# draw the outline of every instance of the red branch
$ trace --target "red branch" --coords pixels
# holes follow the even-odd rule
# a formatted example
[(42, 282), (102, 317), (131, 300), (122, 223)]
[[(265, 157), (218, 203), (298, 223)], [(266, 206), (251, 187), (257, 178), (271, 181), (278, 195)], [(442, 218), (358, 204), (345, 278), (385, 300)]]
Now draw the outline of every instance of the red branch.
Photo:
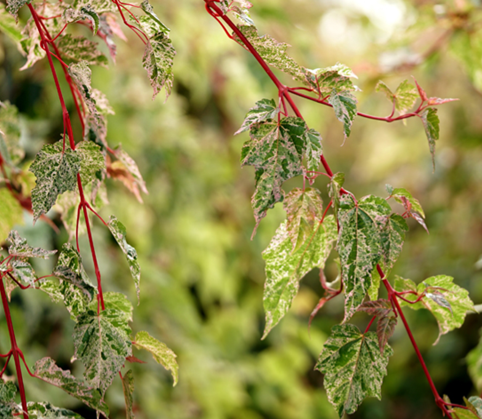
[[(247, 50), (251, 53), (273, 82), (278, 89), (281, 102), (286, 99), (297, 116), (303, 119), (302, 115), (291, 97), (290, 93), (324, 105), (332, 106), (323, 99), (316, 99), (298, 92), (296, 88), (289, 88), (282, 84), (259, 54), (243, 34), (228, 16), (224, 15), (222, 11), (217, 5), (217, 0), (205, 0), (206, 5), (206, 9), (211, 15), (217, 19), (219, 17), (228, 25), (242, 42)], [(422, 367), (431, 389), (434, 395), (437, 406), (451, 419), (453, 419), (444, 401), (438, 393), (418, 347), (401, 308), (397, 298), (400, 298), (385, 277), (379, 265), (377, 265), (378, 272), (389, 294), (389, 298), (396, 311), (401, 318)], [(417, 116), (422, 109), (423, 101), (415, 113), (408, 114), (393, 118), (393, 114), (385, 118), (372, 116), (358, 112), (358, 115), (366, 118), (388, 122), (392, 122), (410, 117)], [(327, 174), (332, 178), (333, 172), (323, 155), (321, 155), (321, 162)], [(343, 188), (340, 193), (348, 193)], [(369, 325), (370, 327), (374, 318)]]

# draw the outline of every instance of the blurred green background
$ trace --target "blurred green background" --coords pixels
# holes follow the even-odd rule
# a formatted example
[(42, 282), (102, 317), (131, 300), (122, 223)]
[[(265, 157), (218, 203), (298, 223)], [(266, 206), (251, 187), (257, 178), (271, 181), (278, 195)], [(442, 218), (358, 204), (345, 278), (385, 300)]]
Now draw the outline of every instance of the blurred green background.
[[(181, 379), (174, 389), (169, 375), (145, 354), (138, 354), (148, 365), (134, 364), (136, 415), (139, 419), (336, 419), (322, 386), (323, 376), (312, 369), (332, 326), (343, 320), (342, 298), (334, 299), (317, 315), (308, 333), (308, 317), (323, 292), (316, 271), (303, 280), (293, 308), (264, 342), (260, 340), (264, 324), (262, 304), (264, 264), (261, 254), (285, 215), (281, 205), (270, 211), (252, 242), (250, 236), (255, 223), (249, 202), (255, 186), (253, 168), (239, 168), (240, 150), (248, 134), (233, 136), (248, 109), (259, 99), (276, 97), (274, 86), (246, 51), (226, 37), (219, 25), (205, 12), (203, 0), (152, 0), (156, 12), (172, 30), (171, 37), (176, 48), (174, 93), (164, 104), (162, 94), (152, 102), (152, 92), (141, 64), (143, 45), (125, 29), (129, 42), (119, 40), (117, 64), (94, 70), (93, 86), (105, 92), (117, 115), (110, 117), (108, 138), (111, 148), (120, 143), (137, 160), (150, 192), (141, 204), (119, 183), (108, 180), (109, 205), (100, 212), (105, 219), (112, 213), (127, 226), (129, 242), (137, 248), (142, 269), (141, 303), (134, 311), (133, 331), (147, 330), (177, 352)], [(297, 100), (310, 126), (323, 134), (325, 156), (334, 170), (346, 173), (345, 187), (360, 197), (367, 194), (385, 195), (384, 184), (407, 188), (420, 201), (426, 212), (430, 235), (413, 222), (395, 273), (418, 282), (432, 275), (445, 274), (454, 276), (457, 284), (468, 289), (476, 305), (482, 303), (482, 95), (482, 34), (478, 33), (480, 14), (478, 2), (463, 1), (341, 0), (253, 0), (252, 16), (259, 30), (293, 46), (289, 52), (300, 64), (310, 68), (325, 67), (342, 61), (359, 75), (359, 110), (384, 117), (392, 106), (374, 88), (380, 77), (392, 88), (413, 75), (431, 96), (454, 97), (461, 100), (440, 107), (441, 137), (438, 141), (434, 174), (422, 124), (419, 120), (389, 124), (358, 118), (343, 147), (343, 128), (330, 109)], [(61, 108), (45, 60), (24, 72), (17, 71), (25, 61), (8, 39), (1, 35), (0, 100), (8, 100), (20, 109), (27, 132), (22, 139), (30, 161), (45, 141), (57, 141), (62, 130)], [(442, 418), (405, 332), (399, 324), (391, 341), (394, 351), (384, 384), (382, 401), (367, 399), (353, 418)], [(427, 311), (406, 313), (440, 394), (448, 394), (455, 403), (463, 403), (462, 397), (476, 394), (467, 372), (464, 356), (477, 344), (482, 321), (477, 314), (469, 314), (462, 328), (442, 337), (437, 347), (432, 346), (438, 334), (436, 322)], [(45, 355), (55, 358), (62, 367), (81, 373), (78, 363), (70, 364), (72, 323), (66, 310), (35, 290), (15, 291), (11, 308), (20, 345), (30, 366)], [(135, 304), (135, 291), (125, 260), (106, 228), (96, 222), (94, 234), (105, 290), (126, 292)], [(62, 392), (27, 377), (26, 389), (29, 400), (48, 400), (93, 419), (96, 415)], [(34, 228), (27, 216), (26, 225), (17, 227), (34, 245), (55, 248), (68, 239), (64, 229), (59, 235), (41, 221)], [(114, 419), (125, 417), (121, 384), (118, 379), (106, 395)], [(0, 322), (0, 353), (9, 347), (5, 321)], [(329, 281), (337, 275), (333, 261), (325, 269)], [(360, 327), (367, 325), (368, 317), (360, 313), (353, 320)], [(38, 274), (47, 274), (52, 267), (47, 263), (37, 265)], [(301, 185), (301, 179), (287, 182), (285, 190)], [(326, 179), (320, 178), (315, 184), (325, 192)], [(61, 226), (58, 216), (52, 211), (53, 222)], [(89, 254), (85, 237), (80, 246)], [(90, 257), (84, 257), (92, 275)]]

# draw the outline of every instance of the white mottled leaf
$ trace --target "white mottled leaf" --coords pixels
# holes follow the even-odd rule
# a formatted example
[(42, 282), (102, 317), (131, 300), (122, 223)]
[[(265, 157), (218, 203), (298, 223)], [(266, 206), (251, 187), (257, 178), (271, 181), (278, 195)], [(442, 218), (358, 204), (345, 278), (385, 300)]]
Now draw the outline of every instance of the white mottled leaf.
[(425, 131), (429, 145), (430, 152), (432, 156), (433, 169), (435, 167), (435, 143), (439, 138), (439, 120), (436, 108), (427, 108), (421, 113), (420, 117), (422, 121)]
[(27, 407), (28, 409), (29, 419), (83, 419), (81, 416), (69, 410), (63, 408), (59, 408), (52, 405), (48, 402), (28, 402)]
[(49, 257), (57, 252), (57, 250), (45, 250), (41, 248), (34, 248), (28, 245), (27, 240), (21, 237), (18, 232), (14, 230), (10, 232), (8, 239), (11, 245), (9, 248), (9, 254), (13, 256), (24, 258), (34, 257), (37, 258), (48, 259)]
[(263, 99), (255, 103), (254, 107), (249, 110), (239, 130), (235, 132), (235, 135), (241, 133), (250, 129), (251, 125), (268, 120), (272, 120), (276, 119), (279, 113), (279, 109), (273, 99)]
[(89, 184), (95, 179), (101, 177), (100, 171), (105, 170), (105, 159), (101, 151), (101, 147), (93, 142), (87, 141), (82, 141), (76, 145), (76, 150), (82, 159), (80, 165), (80, 174), (83, 184)]
[(128, 370), (125, 374), (122, 379), (123, 390), (126, 408), (126, 419), (135, 419), (133, 408), (133, 403), (134, 381), (134, 376), (132, 370)]
[(323, 96), (330, 94), (334, 89), (338, 91), (355, 91), (359, 89), (351, 82), (351, 78), (357, 78), (357, 77), (350, 68), (343, 64), (338, 63), (333, 66), (325, 68), (319, 68), (312, 70), (308, 69), (304, 69), (304, 73), (306, 81), (310, 86)]
[(0, 153), (6, 163), (17, 165), (24, 157), (25, 153), (23, 149), (20, 145), (21, 127), (20, 120), (18, 114), (18, 109), (7, 101), (5, 102), (0, 102)]
[(351, 127), (354, 119), (357, 114), (357, 101), (355, 97), (348, 91), (338, 91), (334, 89), (330, 95), (328, 101), (333, 107), (336, 116), (339, 121), (343, 123), (344, 128), (344, 132), (345, 138), (349, 136), (351, 132)]

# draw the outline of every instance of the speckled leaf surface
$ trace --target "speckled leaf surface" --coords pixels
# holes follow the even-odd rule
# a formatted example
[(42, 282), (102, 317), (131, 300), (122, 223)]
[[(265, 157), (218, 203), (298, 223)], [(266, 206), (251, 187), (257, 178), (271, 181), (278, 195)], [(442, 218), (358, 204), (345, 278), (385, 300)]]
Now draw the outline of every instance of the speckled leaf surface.
[(106, 67), (108, 63), (108, 59), (98, 48), (98, 44), (83, 37), (74, 37), (70, 34), (60, 35), (56, 42), (58, 48), (61, 53), (62, 59), (65, 63), (77, 63), (83, 61), (89, 65), (98, 65)]
[(430, 154), (431, 152), (432, 158), (433, 168), (435, 168), (435, 150), (436, 142), (439, 138), (439, 119), (436, 108), (427, 108), (421, 113), (420, 117), (422, 121), (425, 131), (429, 146)]
[(122, 383), (125, 402), (126, 410), (126, 419), (135, 419), (133, 408), (134, 378), (132, 370), (128, 370), (122, 378)]
[(70, 314), (72, 320), (76, 321), (77, 317), (86, 311), (89, 303), (91, 300), (83, 290), (69, 282), (60, 280), (60, 281), (49, 278), (42, 281), (39, 286), (39, 289), (47, 294), (54, 303), (62, 303), (66, 308)]
[(340, 205), (338, 213), (338, 219), (340, 228), (337, 248), (341, 262), (343, 279), (345, 284), (345, 315), (344, 322), (350, 319), (361, 304), (372, 284), (372, 272), (382, 255), (379, 227), (379, 223), (387, 217), (391, 211), (390, 207), (384, 199), (372, 196), (365, 197), (356, 204), (351, 195), (343, 195), (340, 199)]
[(88, 406), (96, 410), (101, 413), (107, 418), (109, 417), (109, 410), (103, 399), (102, 395), (99, 389), (88, 386), (82, 381), (77, 379), (67, 370), (63, 370), (56, 365), (53, 359), (46, 357), (36, 362), (34, 369), (34, 374), (40, 379), (55, 386), (60, 388), (72, 396), (78, 399)]
[(147, 42), (142, 61), (143, 67), (147, 72), (153, 92), (153, 98), (165, 87), (166, 99), (171, 93), (174, 78), (172, 68), (176, 51), (167, 33), (163, 32), (157, 32)]
[(419, 213), (425, 219), (425, 214), (421, 205), (418, 199), (414, 198), (411, 193), (404, 188), (393, 188), (390, 194), (398, 203), (404, 205), (403, 198), (406, 198), (410, 204), (413, 210)]
[(9, 265), (13, 270), (11, 273), (16, 279), (24, 285), (29, 285), (34, 288), (35, 282), (37, 278), (34, 270), (32, 266), (29, 262), (22, 260), (17, 259), (10, 262)]
[(25, 153), (23, 149), (20, 145), (21, 128), (20, 121), (18, 114), (18, 109), (7, 101), (5, 102), (0, 102), (0, 152), (3, 158), (7, 163), (18, 164), (24, 157)]
[(390, 102), (395, 105), (395, 109), (399, 112), (400, 115), (406, 114), (414, 105), (419, 96), (418, 92), (415, 86), (411, 84), (405, 79), (397, 88), (394, 94), (391, 90), (383, 81), (379, 81), (376, 87), (376, 91), (384, 93)]
[[(238, 25), (238, 28), (253, 46), (262, 58), (271, 66), (292, 76), (296, 80), (306, 82), (303, 68), (287, 55), (288, 44), (277, 41), (268, 35), (259, 36), (257, 28), (251, 25)], [(242, 41), (234, 34), (236, 40), (243, 45)]]
[(126, 238), (126, 234), (127, 234), (125, 226), (120, 222), (119, 222), (115, 216), (111, 216), (109, 220), (108, 227), (114, 237), (122, 250), (125, 254), (128, 265), (136, 287), (138, 302), (140, 297), (140, 281), (141, 271), (140, 266), (137, 259), (137, 253), (136, 249), (127, 243)]
[(348, 90), (346, 91), (354, 91), (358, 89), (352, 82), (351, 78), (357, 78), (357, 77), (350, 68), (343, 64), (338, 63), (333, 66), (325, 68), (320, 68), (312, 70), (306, 69), (304, 71), (305, 78), (308, 84), (317, 91), (324, 96), (331, 93), (335, 89), (338, 91)]
[(315, 129), (310, 129), (305, 132), (304, 147), (305, 145), (304, 155), (306, 162), (307, 169), (310, 171), (317, 171), (319, 167), (320, 163), (320, 158), (323, 152), (322, 143), (322, 137)]
[(105, 170), (105, 159), (101, 151), (101, 147), (93, 142), (87, 141), (82, 141), (76, 145), (76, 150), (82, 159), (81, 161), (80, 174), (83, 184), (87, 185), (95, 179), (101, 177), (100, 171)]
[(2, 3), (0, 6), (0, 31), (7, 35), (13, 41), (18, 45), (22, 38), (21, 29), (17, 23), (14, 17), (7, 11), (6, 6)]
[(62, 140), (50, 145), (50, 144), (43, 146), (33, 162), (29, 170), (35, 174), (36, 178), (36, 185), (32, 191), (32, 205), (35, 221), (43, 214), (47, 213), (55, 203), (59, 195), (67, 191), (71, 191), (76, 188), (77, 180), (76, 176), (80, 169), (81, 156), (66, 145), (64, 153), (63, 150), (63, 143)]
[(470, 396), (468, 400), (464, 398), (464, 400), (466, 403), (467, 407), (469, 407), (472, 411), (477, 412), (478, 417), (482, 417), (482, 399), (478, 396)]
[(100, 15), (103, 13), (112, 13), (117, 11), (117, 8), (114, 3), (106, 0), (97, 0), (93, 1), (89, 0), (75, 0), (70, 7), (65, 9), (63, 16), (66, 22), (71, 23), (83, 20), (87, 20), (91, 23), (93, 34), (95, 35), (99, 29), (100, 21)]
[(287, 229), (287, 222), (282, 223), (276, 232), (268, 247), (262, 254), (266, 262), (266, 279), (263, 300), (266, 321), (263, 340), (285, 315), (291, 306), (293, 300), (297, 294), (299, 287), (299, 281), (309, 272), (316, 267), (323, 269), (326, 261), (336, 241), (337, 235), (336, 223), (333, 216), (328, 216), (322, 223), (316, 222), (311, 232), (299, 249), (293, 252), (293, 245)]
[(287, 214), (287, 219), (286, 228), (291, 241), (293, 245), (293, 252), (297, 250), (313, 233), (315, 222), (321, 221), (323, 213), (323, 204), (321, 194), (319, 190), (310, 188), (305, 189), (295, 188), (287, 195), (283, 203), (283, 207)]
[[(167, 34), (171, 31), (167, 28), (155, 13), (153, 8), (147, 0), (143, 0), (141, 4), (142, 9), (147, 16), (146, 17), (151, 20), (151, 24), (145, 23), (142, 24), (143, 28), (149, 36), (151, 36), (158, 32), (163, 32)], [(149, 30), (153, 30), (155, 33), (149, 33)]]
[(71, 243), (65, 243), (63, 246), (53, 273), (55, 276), (63, 281), (66, 281), (78, 288), (85, 296), (85, 298), (89, 303), (93, 299), (97, 292), (97, 288), (91, 283), (85, 270), (82, 263), (82, 258), (79, 252), (73, 247)]
[(29, 419), (83, 419), (81, 416), (69, 410), (63, 408), (59, 408), (54, 406), (47, 402), (29, 402), (27, 406), (28, 407)]
[[(434, 289), (441, 293), (449, 304), (452, 309), (451, 311), (448, 307), (444, 307), (432, 299), (426, 297), (416, 304), (409, 304), (400, 300), (400, 306), (407, 306), (415, 310), (424, 308), (430, 310), (436, 319), (439, 327), (439, 335), (434, 345), (437, 344), (441, 336), (456, 328), (461, 327), (465, 319), (466, 314), (470, 311), (474, 312), (474, 305), (469, 296), (468, 291), (453, 283), (453, 278), (449, 276), (440, 275), (428, 278), (421, 283), (416, 287), (416, 291), (420, 294), (424, 292), (430, 292)], [(415, 284), (409, 280), (401, 280), (395, 281), (395, 290), (404, 292), (405, 288), (413, 289)], [(405, 298), (411, 301), (416, 300), (417, 296), (412, 294), (406, 294)]]
[(380, 351), (375, 333), (369, 332), (363, 335), (356, 326), (349, 324), (333, 326), (331, 335), (325, 344), (315, 369), (325, 374), (324, 379), (324, 385), (330, 402), (335, 408), (341, 418), (345, 413), (352, 414), (366, 397), (376, 397), (381, 400), (381, 387), (383, 379), (387, 372), (388, 361), (393, 352), (390, 346), (386, 345), (383, 355)]
[(382, 222), (381, 235), (380, 233), (381, 241), (381, 245), (382, 257), (381, 261), (383, 270), (386, 276), (400, 256), (405, 238), (405, 234), (408, 230), (407, 224), (404, 218), (397, 214), (392, 214)]
[(276, 119), (279, 113), (279, 109), (273, 99), (263, 99), (255, 103), (254, 107), (249, 110), (239, 130), (234, 134), (236, 135), (243, 132), (248, 130), (253, 124), (261, 122), (268, 120), (272, 120)]
[[(133, 308), (132, 304), (124, 294), (113, 292), (107, 292), (103, 294), (106, 310), (105, 314), (107, 319), (116, 327), (123, 329), (128, 336), (132, 333), (129, 324), (133, 319)], [(95, 313), (97, 310), (97, 301), (92, 301), (89, 305), (89, 309)]]
[(340, 191), (343, 186), (345, 179), (344, 173), (339, 172), (333, 175), (329, 184), (328, 185), (328, 194), (332, 201), (335, 215), (336, 219), (338, 216), (338, 212), (340, 201)]
[(151, 336), (146, 331), (141, 331), (136, 334), (135, 341), (135, 348), (142, 349), (149, 351), (152, 355), (155, 361), (160, 364), (166, 369), (171, 372), (174, 381), (173, 383), (174, 387), (178, 381), (178, 366), (175, 353), (164, 344)]
[(255, 166), (256, 190), (252, 198), (252, 204), (257, 225), (266, 214), (267, 210), (274, 207), (275, 203), (283, 201), (284, 193), (281, 186), (285, 181), (303, 173), (302, 164), (302, 155), (304, 148), (306, 125), (301, 118), (288, 117), (281, 120), (280, 125), (275, 121), (269, 121), (253, 124), (250, 129), (251, 138), (243, 146), (241, 160), (243, 165)]
[(24, 65), (20, 68), (20, 72), (31, 67), (38, 61), (44, 58), (46, 55), (45, 51), (40, 46), (41, 41), (41, 37), (32, 17), (27, 22), (25, 26), (22, 31), (22, 38), (20, 44), (25, 55), (27, 56), (27, 60)]
[(126, 333), (124, 328), (115, 323), (118, 317), (123, 315), (118, 310), (110, 309), (106, 309), (98, 314), (90, 310), (80, 315), (75, 326), (73, 336), (75, 350), (73, 359), (81, 361), (85, 368), (84, 377), (89, 384), (94, 387), (100, 389), (102, 396), (112, 382), (114, 378), (123, 366), (126, 357), (132, 355), (131, 341)]
[(344, 128), (344, 132), (345, 138), (349, 136), (351, 132), (351, 127), (354, 119), (357, 114), (357, 99), (348, 91), (339, 91), (334, 89), (330, 95), (328, 101), (333, 107), (336, 116), (339, 121), (343, 123)]
[(25, 5), (30, 3), (30, 0), (7, 0), (6, 5), (7, 11), (12, 14), (15, 18), (17, 21), (18, 19), (18, 13), (19, 9)]
[(14, 417), (12, 413), (13, 413), (16, 406), (15, 402), (15, 398), (17, 391), (16, 385), (10, 381), (5, 382), (0, 377), (0, 419), (11, 419)]
[(25, 258), (33, 257), (37, 258), (48, 259), (49, 257), (57, 252), (57, 250), (47, 250), (40, 248), (35, 248), (28, 245), (27, 240), (21, 237), (18, 232), (14, 230), (15, 231), (11, 231), (7, 240), (11, 244), (8, 250), (10, 255)]
[(23, 210), (19, 202), (15, 199), (7, 188), (2, 188), (0, 191), (0, 200), (1, 204), (0, 207), (0, 242), (5, 241), (10, 232), (15, 225), (19, 225), (24, 224), (23, 215)]

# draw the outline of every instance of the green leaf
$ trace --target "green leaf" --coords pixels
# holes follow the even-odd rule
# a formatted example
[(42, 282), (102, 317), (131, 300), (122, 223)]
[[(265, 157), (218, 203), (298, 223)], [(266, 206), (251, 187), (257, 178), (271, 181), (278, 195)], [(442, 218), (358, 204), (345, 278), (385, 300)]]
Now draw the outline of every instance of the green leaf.
[(44, 280), (40, 283), (39, 289), (47, 294), (54, 303), (63, 303), (70, 314), (72, 320), (76, 321), (77, 317), (86, 311), (90, 300), (82, 290), (70, 282), (60, 280), (58, 281), (49, 278)]
[(301, 164), (303, 151), (306, 140), (306, 123), (300, 118), (289, 117), (281, 120), (280, 124), (274, 121), (269, 121), (253, 124), (250, 129), (251, 138), (243, 145), (242, 154), (242, 165), (250, 165), (255, 166), (256, 190), (252, 198), (252, 204), (257, 225), (266, 214), (267, 210), (274, 207), (275, 203), (283, 201), (284, 197), (284, 192), (281, 187), (285, 181), (303, 173)]
[(105, 170), (105, 159), (101, 151), (101, 147), (93, 142), (87, 141), (83, 141), (76, 145), (76, 149), (77, 153), (81, 156), (82, 160), (81, 161), (80, 174), (83, 184), (87, 185), (95, 179), (99, 177), (98, 172)]
[(418, 98), (417, 89), (405, 79), (397, 88), (395, 95), (396, 100), (395, 105), (396, 109), (400, 115), (406, 114), (414, 105)]
[(306, 81), (308, 84), (322, 95), (329, 95), (334, 89), (338, 91), (355, 91), (359, 89), (351, 82), (351, 78), (357, 78), (357, 77), (350, 68), (343, 64), (338, 63), (333, 66), (325, 68), (320, 68), (312, 70), (308, 69), (304, 69), (304, 73)]
[(46, 55), (45, 51), (41, 47), (41, 37), (33, 18), (30, 18), (27, 22), (25, 26), (22, 31), (22, 38), (20, 42), (22, 49), (24, 53), (27, 57), (27, 62), (18, 70), (22, 71), (27, 69), (31, 67), (38, 61), (44, 58)]
[(114, 378), (123, 366), (126, 357), (132, 355), (131, 342), (123, 327), (119, 323), (119, 317), (122, 317), (122, 312), (114, 309), (106, 309), (97, 314), (90, 310), (80, 315), (74, 328), (73, 338), (75, 350), (73, 360), (80, 360), (85, 367), (84, 376), (87, 382), (94, 387), (100, 389), (102, 395), (104, 395), (106, 390), (111, 384)]
[(352, 124), (354, 119), (357, 114), (357, 106), (356, 108), (357, 100), (351, 93), (347, 91), (338, 91), (334, 88), (328, 100), (328, 101), (333, 107), (336, 116), (339, 121), (343, 123), (344, 127), (344, 134), (346, 139), (350, 135), (351, 129)]
[(88, 386), (83, 382), (75, 378), (70, 371), (59, 368), (51, 358), (46, 357), (36, 362), (34, 369), (34, 374), (40, 379), (55, 386), (60, 388), (69, 394), (78, 399), (88, 406), (102, 413), (107, 418), (109, 415), (109, 410), (103, 399), (103, 395), (98, 388), (93, 388)]
[(453, 415), (455, 415), (455, 419), (480, 419), (480, 417), (469, 410), (464, 409), (460, 408), (454, 408), (453, 411)]
[(22, 34), (17, 25), (16, 20), (6, 9), (5, 5), (2, 2), (0, 5), (0, 30), (5, 34), (13, 41), (17, 44), (19, 44), (22, 38)]
[(7, 0), (7, 4), (6, 7), (7, 11), (13, 15), (15, 18), (17, 22), (18, 20), (18, 12), (20, 8), (27, 4), (30, 4), (30, 0)]
[(56, 253), (58, 250), (45, 250), (41, 248), (33, 248), (27, 244), (27, 240), (21, 237), (18, 232), (14, 230), (10, 232), (8, 239), (11, 245), (9, 248), (9, 254), (13, 256), (24, 258), (34, 257), (37, 258), (48, 259), (51, 255)]
[(401, 197), (405, 197), (411, 205), (411, 209), (421, 214), (423, 218), (425, 218), (425, 214), (421, 205), (419, 201), (410, 194), (406, 189), (402, 188), (395, 188), (391, 191), (390, 195), (393, 196), (396, 201), (401, 204), (404, 205), (403, 198)]
[(277, 117), (280, 111), (273, 99), (263, 99), (260, 101), (256, 102), (255, 107), (251, 108), (248, 112), (244, 121), (240, 129), (234, 133), (236, 135), (250, 129), (251, 125), (268, 120), (275, 120)]
[(18, 109), (7, 101), (8, 102), (0, 102), (0, 154), (7, 163), (17, 165), (24, 157), (24, 151), (19, 142), (20, 142), (21, 131), (20, 122), (18, 115)]
[[(103, 294), (105, 308), (110, 310), (106, 314), (106, 315), (114, 326), (123, 329), (127, 335), (130, 335), (131, 331), (129, 324), (133, 319), (133, 307), (131, 303), (124, 294), (115, 292), (107, 292)], [(92, 301), (89, 306), (89, 309), (94, 312), (97, 311), (97, 301)], [(112, 313), (117, 317), (110, 318)]]
[(404, 218), (397, 214), (392, 214), (384, 220), (382, 223), (381, 237), (382, 265), (383, 270), (386, 276), (393, 267), (401, 253), (405, 237), (405, 233), (409, 230), (407, 224)]
[(82, 61), (89, 65), (98, 65), (106, 67), (108, 63), (108, 59), (98, 48), (98, 44), (94, 42), (90, 41), (83, 37), (74, 37), (70, 34), (66, 34), (58, 37), (56, 41), (57, 46), (61, 53), (62, 60), (67, 63), (78, 63)]
[(108, 12), (112, 13), (117, 11), (117, 7), (111, 2), (105, 0), (92, 2), (88, 0), (75, 0), (69, 8), (64, 10), (63, 17), (66, 23), (72, 23), (84, 20), (90, 21), (92, 28), (93, 34), (96, 35), (100, 24), (100, 14)]
[(336, 219), (338, 219), (338, 213), (340, 201), (340, 192), (343, 186), (345, 179), (345, 174), (340, 172), (333, 175), (329, 184), (328, 185), (328, 193), (333, 203), (333, 207)]
[(152, 21), (155, 22), (156, 26), (156, 33), (160, 31), (166, 33), (167, 35), (170, 31), (161, 21), (155, 13), (153, 8), (149, 3), (147, 0), (144, 0), (141, 4), (141, 8)]
[(86, 299), (88, 302), (92, 301), (97, 292), (97, 288), (91, 283), (85, 270), (82, 263), (82, 258), (79, 252), (69, 243), (65, 243), (63, 246), (53, 273), (57, 277), (62, 280), (70, 283), (79, 289), (84, 294)]
[(29, 402), (27, 406), (28, 407), (29, 419), (83, 419), (81, 416), (69, 410), (52, 406), (49, 402)]
[(137, 258), (137, 253), (134, 247), (129, 245), (126, 240), (126, 234), (127, 234), (125, 226), (120, 222), (119, 222), (115, 216), (111, 216), (109, 220), (108, 227), (114, 237), (122, 250), (126, 256), (127, 261), (136, 287), (137, 293), (138, 303), (140, 300), (140, 280), (141, 270)]
[(148, 39), (142, 61), (143, 67), (147, 72), (153, 91), (153, 99), (165, 86), (166, 96), (166, 100), (171, 92), (173, 84), (173, 72), (172, 70), (173, 62), (176, 52), (172, 43), (167, 34), (163, 32), (158, 32)]
[(12, 402), (14, 402), (17, 391), (16, 385), (12, 382), (10, 381), (4, 382), (3, 379), (0, 379), (0, 403), (5, 404)]
[[(441, 290), (446, 300), (451, 306), (452, 310), (442, 306), (431, 299), (426, 297), (416, 304), (409, 304), (400, 300), (401, 306), (408, 306), (415, 310), (424, 308), (430, 310), (438, 322), (439, 330), (439, 335), (434, 345), (437, 344), (441, 336), (456, 328), (461, 327), (468, 311), (474, 311), (474, 305), (468, 295), (468, 291), (453, 283), (453, 278), (445, 275), (440, 275), (428, 278), (418, 285), (416, 290), (419, 294), (430, 292), (433, 288)], [(405, 290), (398, 287), (405, 284), (399, 281), (395, 281), (395, 289), (399, 292)], [(405, 298), (411, 301), (416, 300), (417, 296), (412, 294), (407, 294)]]
[[(480, 391), (482, 390), (482, 337), (479, 341), (478, 346), (468, 353), (466, 358), (468, 366), (468, 371), (471, 378), (477, 390)], [(481, 331), (478, 332), (481, 333)]]
[(139, 349), (143, 349), (146, 350), (152, 354), (155, 361), (160, 364), (166, 369), (171, 372), (174, 381), (173, 383), (174, 387), (178, 381), (178, 366), (175, 353), (164, 344), (151, 336), (146, 331), (141, 331), (136, 334), (134, 345)]
[(356, 326), (349, 324), (333, 326), (331, 335), (325, 344), (315, 369), (325, 374), (324, 379), (324, 385), (330, 402), (335, 408), (341, 418), (345, 413), (352, 414), (366, 397), (376, 397), (381, 400), (381, 387), (383, 379), (387, 372), (388, 361), (393, 352), (388, 343), (382, 355), (378, 344), (377, 337), (372, 331), (362, 335)]
[(126, 419), (133, 419), (135, 418), (133, 410), (133, 403), (134, 381), (134, 376), (132, 370), (128, 370), (123, 377), (122, 380), (123, 389), (126, 407)]
[(52, 144), (48, 144), (42, 147), (29, 169), (36, 177), (36, 185), (32, 192), (32, 205), (35, 221), (43, 214), (47, 213), (55, 203), (59, 195), (67, 191), (75, 190), (77, 182), (76, 176), (80, 169), (81, 165), (81, 156), (66, 145), (64, 152), (62, 140)]
[(12, 228), (16, 225), (20, 225), (24, 224), (23, 213), (23, 209), (19, 203), (5, 187), (0, 190), (0, 203), (1, 201), (0, 210), (0, 242), (4, 242)]
[(323, 213), (323, 204), (321, 194), (319, 190), (309, 188), (304, 190), (297, 188), (291, 191), (286, 197), (284, 201), (283, 207), (287, 214), (287, 219), (286, 228), (293, 246), (293, 252), (299, 249), (302, 245), (313, 233), (315, 222), (321, 221)]
[(352, 316), (361, 304), (372, 284), (372, 271), (380, 260), (382, 251), (378, 222), (385, 219), (391, 212), (390, 206), (384, 199), (372, 196), (366, 197), (356, 203), (351, 195), (343, 195), (340, 199), (340, 207), (338, 213), (339, 229), (340, 227), (337, 249), (340, 256), (343, 278), (345, 285), (345, 322)]
[(30, 263), (22, 260), (12, 260), (9, 264), (13, 270), (11, 273), (17, 280), (21, 282), (25, 285), (29, 285), (34, 288), (35, 282), (37, 278), (35, 274), (34, 270)]
[(317, 222), (314, 226), (311, 233), (299, 249), (293, 252), (293, 245), (287, 229), (287, 222), (282, 223), (276, 232), (268, 247), (262, 254), (266, 262), (266, 280), (263, 299), (266, 321), (263, 340), (284, 316), (289, 309), (299, 289), (299, 281), (309, 272), (316, 267), (323, 269), (326, 261), (335, 243), (337, 235), (336, 223), (333, 216), (327, 216), (323, 223)]
[(432, 156), (433, 167), (435, 170), (435, 141), (439, 139), (439, 120), (436, 108), (427, 108), (421, 113), (420, 117), (422, 121), (425, 131), (429, 145), (430, 152)]
[[(304, 82), (306, 81), (304, 72), (302, 67), (296, 63), (293, 59), (288, 56), (286, 52), (289, 45), (285, 43), (280, 43), (268, 35), (259, 36), (257, 29), (251, 25), (238, 25), (238, 28), (253, 46), (266, 63), (273, 67), (290, 75), (296, 80)], [(237, 35), (233, 34), (236, 41), (242, 45), (244, 45)]]
[(322, 154), (322, 138), (320, 134), (314, 129), (310, 129), (305, 132), (305, 151), (304, 153), (308, 170), (312, 171), (316, 171), (320, 164), (320, 158)]
[(468, 407), (473, 407), (477, 413), (479, 417), (482, 416), (482, 400), (480, 397), (476, 396), (471, 396), (467, 401), (464, 397), (464, 401), (465, 400)]

